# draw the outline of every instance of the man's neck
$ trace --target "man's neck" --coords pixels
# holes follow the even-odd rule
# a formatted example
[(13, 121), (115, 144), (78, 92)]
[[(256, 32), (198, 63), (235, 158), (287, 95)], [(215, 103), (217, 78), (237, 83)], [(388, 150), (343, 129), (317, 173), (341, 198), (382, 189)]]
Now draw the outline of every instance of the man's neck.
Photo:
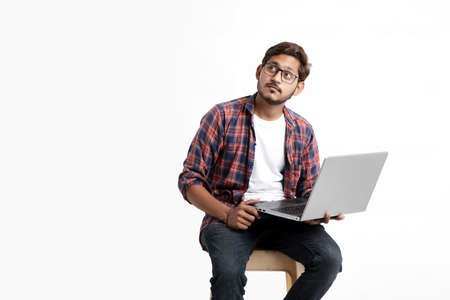
[(255, 98), (255, 104), (254, 111), (257, 116), (264, 120), (271, 121), (276, 120), (281, 117), (283, 113), (284, 105), (284, 103), (279, 105), (273, 105), (269, 104), (261, 98), (259, 94), (257, 94)]

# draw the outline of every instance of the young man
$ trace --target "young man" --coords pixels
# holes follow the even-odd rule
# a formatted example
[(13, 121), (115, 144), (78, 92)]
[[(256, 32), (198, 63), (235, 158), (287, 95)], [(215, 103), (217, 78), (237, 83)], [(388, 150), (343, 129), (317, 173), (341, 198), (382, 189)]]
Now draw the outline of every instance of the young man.
[[(327, 291), (342, 268), (342, 259), (339, 247), (327, 233), (321, 223), (328, 223), (330, 217), (328, 213), (322, 219), (300, 222), (259, 214), (253, 205), (260, 200), (280, 200), (284, 198), (308, 197), (318, 174), (320, 165), (317, 144), (312, 127), (306, 120), (286, 107), (285, 102), (293, 96), (300, 94), (304, 87), (304, 81), (309, 73), (310, 64), (303, 48), (293, 43), (283, 42), (268, 49), (256, 72), (257, 94), (216, 105), (203, 117), (198, 131), (191, 144), (183, 170), (179, 177), (179, 188), (185, 199), (206, 213), (201, 226), (200, 241), (203, 248), (209, 253), (212, 263), (211, 288), (213, 299), (220, 300), (243, 299), (246, 281), (245, 268), (250, 255), (255, 248), (279, 250), (305, 266), (305, 271), (294, 284), (284, 299), (320, 299)], [(344, 216), (340, 215), (332, 219), (342, 220)]]

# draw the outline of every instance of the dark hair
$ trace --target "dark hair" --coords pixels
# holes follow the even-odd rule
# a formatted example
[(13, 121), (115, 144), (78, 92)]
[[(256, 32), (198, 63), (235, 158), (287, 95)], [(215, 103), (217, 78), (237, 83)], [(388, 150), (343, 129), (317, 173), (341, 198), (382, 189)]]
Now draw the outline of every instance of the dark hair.
[(262, 62), (263, 67), (273, 55), (274, 56), (281, 54), (284, 54), (292, 56), (298, 59), (300, 63), (299, 72), (299, 81), (304, 81), (309, 74), (311, 65), (308, 61), (308, 58), (303, 48), (295, 43), (286, 42), (282, 42), (269, 48), (266, 52)]

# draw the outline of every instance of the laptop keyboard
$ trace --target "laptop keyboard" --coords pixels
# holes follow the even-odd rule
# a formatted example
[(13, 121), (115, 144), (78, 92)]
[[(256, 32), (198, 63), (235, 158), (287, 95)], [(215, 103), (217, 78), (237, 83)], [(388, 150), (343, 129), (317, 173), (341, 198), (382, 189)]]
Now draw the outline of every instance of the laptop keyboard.
[(295, 215), (299, 216), (302, 214), (305, 207), (305, 205), (301, 205), (299, 206), (287, 207), (279, 208), (275, 209), (275, 210), (283, 213)]

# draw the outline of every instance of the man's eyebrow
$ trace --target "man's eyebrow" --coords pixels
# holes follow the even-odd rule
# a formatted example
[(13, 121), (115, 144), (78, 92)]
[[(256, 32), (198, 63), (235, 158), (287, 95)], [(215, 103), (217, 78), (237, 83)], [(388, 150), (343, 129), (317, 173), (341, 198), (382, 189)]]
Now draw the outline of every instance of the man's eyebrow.
[[(274, 61), (269, 61), (266, 63), (270, 64), (273, 64), (277, 66), (281, 66), (280, 65), (278, 62)], [(288, 66), (284, 69), (291, 71), (291, 72), (295, 72), (295, 70)]]

